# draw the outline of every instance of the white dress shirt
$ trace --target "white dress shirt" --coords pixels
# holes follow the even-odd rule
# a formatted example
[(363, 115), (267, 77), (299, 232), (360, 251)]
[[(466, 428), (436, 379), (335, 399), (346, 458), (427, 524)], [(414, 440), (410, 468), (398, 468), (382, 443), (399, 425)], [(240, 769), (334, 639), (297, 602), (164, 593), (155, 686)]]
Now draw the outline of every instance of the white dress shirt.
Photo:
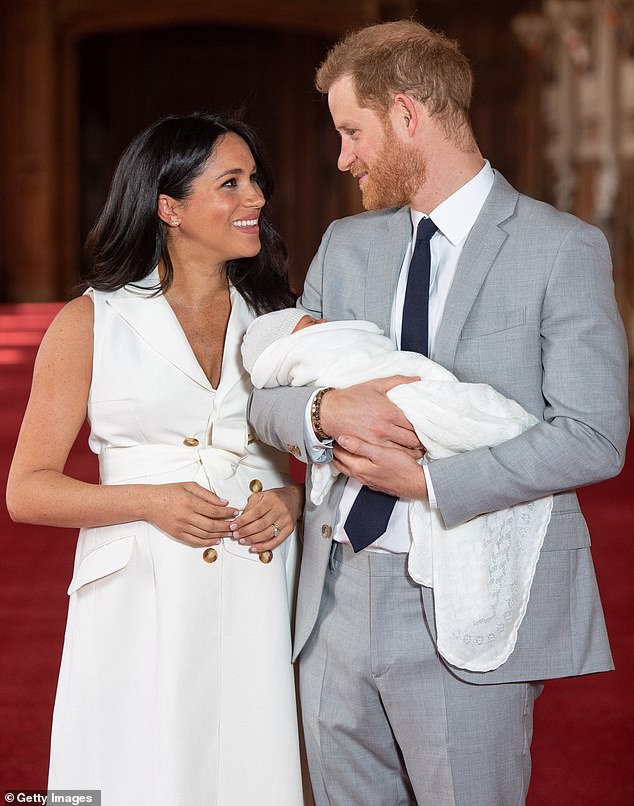
[[(429, 216), (439, 229), (430, 240), (431, 263), (429, 297), (428, 332), (429, 355), (433, 357), (434, 340), (441, 322), (448, 296), (464, 244), (481, 210), (494, 182), (494, 172), (486, 160), (484, 165), (478, 174), (434, 209)], [(408, 553), (411, 542), (408, 525), (408, 499), (397, 499), (385, 533), (369, 546), (367, 550), (395, 553)], [(396, 292), (392, 306), (389, 336), (400, 350), (402, 318), (409, 268), (415, 245), (417, 227), (424, 214), (411, 208), (412, 234), (401, 268)], [(343, 527), (356, 497), (362, 485), (355, 478), (349, 478), (342, 496), (334, 526), (333, 536), (336, 541), (350, 543)], [(305, 439), (309, 457), (315, 462), (324, 461), (324, 444), (317, 439), (313, 432), (310, 414), (312, 396), (305, 414)], [(429, 474), (425, 472), (430, 506), (435, 507), (436, 503)]]

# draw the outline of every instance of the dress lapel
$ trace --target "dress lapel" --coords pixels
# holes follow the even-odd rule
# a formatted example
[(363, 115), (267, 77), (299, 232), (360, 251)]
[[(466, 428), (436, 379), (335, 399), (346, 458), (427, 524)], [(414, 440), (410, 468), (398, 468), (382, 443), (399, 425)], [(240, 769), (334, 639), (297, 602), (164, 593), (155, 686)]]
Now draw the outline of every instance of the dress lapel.
[(408, 206), (396, 211), (383, 226), (383, 230), (371, 245), (369, 254), (365, 288), (365, 318), (381, 327), (385, 333), (389, 336), (392, 303), (396, 290), (400, 270), (411, 235), (411, 220)]
[(220, 382), (217, 391), (217, 406), (236, 384), (242, 380), (247, 374), (242, 362), (241, 349), (242, 340), (247, 327), (254, 320), (254, 315), (239, 292), (231, 284), (230, 288), (231, 304), (231, 312), (226, 332), (221, 371)]
[(156, 288), (160, 281), (156, 270), (145, 279), (139, 288), (128, 286), (121, 289), (106, 301), (144, 342), (180, 371), (201, 387), (213, 391), (210, 383), (195, 357), (193, 352), (176, 316), (162, 294), (152, 296), (152, 287)]
[(463, 327), (489, 271), (508, 235), (501, 225), (514, 214), (519, 195), (500, 174), (496, 172), (494, 184), (484, 205), (464, 245), (457, 267), (456, 272), (447, 300), (442, 320), (436, 338), (432, 358), (449, 370), (453, 369), (457, 347)]

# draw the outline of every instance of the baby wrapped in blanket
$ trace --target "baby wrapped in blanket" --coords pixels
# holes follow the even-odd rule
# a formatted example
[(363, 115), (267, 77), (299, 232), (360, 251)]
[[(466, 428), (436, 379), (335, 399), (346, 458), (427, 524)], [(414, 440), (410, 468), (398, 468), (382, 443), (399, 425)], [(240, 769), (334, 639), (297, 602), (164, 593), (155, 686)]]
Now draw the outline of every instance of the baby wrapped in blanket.
[[(374, 323), (357, 320), (327, 322), (314, 319), (297, 309), (288, 309), (263, 315), (250, 324), (241, 347), (244, 364), (256, 389), (284, 386), (346, 387), (369, 380), (396, 374), (419, 377), (418, 381), (393, 387), (386, 395), (406, 414), (426, 451), (426, 463), (464, 451), (493, 446), (515, 437), (538, 422), (536, 418), (486, 384), (460, 383), (452, 373), (418, 353), (399, 351)], [(532, 581), (552, 509), (552, 495), (541, 499), (479, 516), (450, 530), (445, 527), (439, 512), (430, 508), (427, 501), (411, 500), (408, 507), (411, 547), (408, 560), (409, 575), (419, 584), (433, 587), (438, 650), (450, 664), (473, 671), (488, 671), (499, 667), (511, 655), (528, 602)], [(331, 463), (311, 465), (311, 503), (322, 503), (338, 474)]]

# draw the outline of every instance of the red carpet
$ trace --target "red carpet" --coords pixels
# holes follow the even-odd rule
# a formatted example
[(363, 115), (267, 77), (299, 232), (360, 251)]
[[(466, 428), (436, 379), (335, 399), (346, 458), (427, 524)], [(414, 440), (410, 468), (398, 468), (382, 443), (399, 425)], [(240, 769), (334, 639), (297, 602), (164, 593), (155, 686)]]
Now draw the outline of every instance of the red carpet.
[[(621, 477), (581, 492), (582, 503), (593, 537), (594, 556), (617, 668), (615, 673), (549, 683), (537, 704), (533, 748), (534, 771), (529, 798), (530, 806), (630, 806), (634, 801), (630, 755), (634, 747), (632, 681), (634, 647), (629, 620), (632, 612), (631, 575), (634, 564), (634, 462), (631, 449), (628, 463)], [(0, 792), (14, 788), (45, 789), (50, 722), (67, 606), (65, 591), (70, 578), (76, 537), (75, 531), (14, 525), (10, 522), (3, 501), (0, 513)], [(53, 305), (0, 306), (0, 397), (3, 409), (0, 436), (0, 480), (4, 489), (8, 467), (28, 393), (33, 359), (43, 331), (59, 306)], [(68, 472), (86, 479), (96, 479), (96, 463), (87, 449), (85, 432), (70, 457)]]

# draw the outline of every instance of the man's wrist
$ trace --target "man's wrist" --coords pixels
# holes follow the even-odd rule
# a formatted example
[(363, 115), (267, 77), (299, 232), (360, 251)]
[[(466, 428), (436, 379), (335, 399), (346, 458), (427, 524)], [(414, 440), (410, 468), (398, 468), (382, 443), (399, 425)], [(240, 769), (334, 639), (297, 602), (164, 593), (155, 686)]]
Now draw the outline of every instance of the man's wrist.
[(324, 396), (329, 392), (333, 391), (334, 387), (328, 387), (318, 391), (313, 398), (311, 405), (311, 424), (316, 437), (322, 441), (329, 439), (330, 435), (324, 430), (321, 419), (321, 407)]

